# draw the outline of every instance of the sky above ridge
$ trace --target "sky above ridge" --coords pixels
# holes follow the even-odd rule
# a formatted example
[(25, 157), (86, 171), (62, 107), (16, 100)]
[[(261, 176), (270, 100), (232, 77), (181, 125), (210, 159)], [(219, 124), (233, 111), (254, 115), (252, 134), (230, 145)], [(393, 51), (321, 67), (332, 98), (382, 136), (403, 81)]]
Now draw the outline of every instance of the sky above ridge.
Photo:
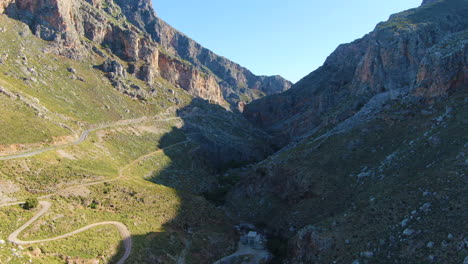
[(351, 1), (339, 0), (245, 0), (226, 1), (222, 0), (153, 0), (153, 5), (158, 16), (180, 31), (184, 33), (207, 48), (247, 68), (257, 75), (274, 75), (278, 74), (292, 81), (296, 82), (323, 64), (327, 56), (340, 44), (350, 42), (372, 31), (377, 23), (387, 20), (391, 14), (419, 6), (423, 0), (355, 0)]

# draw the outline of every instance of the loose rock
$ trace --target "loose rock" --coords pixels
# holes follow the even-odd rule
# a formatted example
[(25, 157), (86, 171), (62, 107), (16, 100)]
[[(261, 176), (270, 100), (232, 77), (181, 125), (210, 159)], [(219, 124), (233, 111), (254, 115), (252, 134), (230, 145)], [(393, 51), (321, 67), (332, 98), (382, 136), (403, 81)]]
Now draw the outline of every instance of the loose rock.
[(422, 204), (424, 205), (420, 207), (420, 210), (424, 212), (426, 212), (426, 213), (431, 211), (431, 203), (424, 203), (426, 204)]
[(403, 231), (403, 235), (407, 236), (411, 236), (414, 232), (414, 230), (407, 228), (409, 229), (406, 229)]

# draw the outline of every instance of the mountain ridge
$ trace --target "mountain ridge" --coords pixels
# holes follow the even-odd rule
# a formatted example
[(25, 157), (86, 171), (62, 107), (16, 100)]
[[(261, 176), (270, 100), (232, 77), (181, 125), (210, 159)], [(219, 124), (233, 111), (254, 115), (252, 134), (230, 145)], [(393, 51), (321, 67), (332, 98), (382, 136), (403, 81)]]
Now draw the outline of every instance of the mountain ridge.
[[(431, 81), (435, 85), (437, 77), (429, 79), (430, 65), (422, 61), (430, 59), (424, 57), (429, 48), (434, 46), (449, 34), (460, 32), (466, 29), (467, 20), (463, 14), (467, 11), (464, 0), (446, 1), (438, 1), (431, 4), (425, 4), (417, 9), (413, 9), (391, 16), (389, 21), (378, 24), (373, 32), (351, 43), (341, 45), (328, 57), (323, 66), (302, 79), (286, 92), (281, 94), (258, 100), (246, 106), (244, 113), (248, 119), (266, 129), (281, 134), (281, 137), (292, 138), (306, 134), (305, 130), (312, 131), (331, 125), (335, 125), (354, 114), (372, 97), (379, 93), (400, 89), (408, 89), (421, 95), (431, 97), (428, 93), (429, 89), (419, 88), (429, 84), (423, 83)], [(443, 87), (432, 91), (436, 97), (446, 92), (451, 84), (445, 83)], [(455, 60), (452, 67), (457, 69), (462, 62), (463, 52), (460, 56), (452, 55)], [(466, 77), (460, 72), (458, 86), (462, 85)], [(321, 116), (326, 112), (335, 112), (334, 116)], [(459, 9), (450, 8), (450, 5), (460, 5)], [(429, 19), (438, 19), (428, 24)], [(356, 105), (348, 105), (352, 101)]]
[[(101, 1), (68, 0), (64, 1), (41, 1), (33, 3), (25, 0), (19, 0), (11, 1), (3, 0), (1, 4), (1, 10), (7, 14), (28, 23), (35, 34), (48, 41), (55, 41), (59, 53), (77, 59), (86, 55), (87, 51), (93, 48), (91, 44), (85, 42), (84, 38), (90, 40), (96, 45), (106, 46), (123, 61), (128, 62), (128, 66), (122, 64), (124, 71), (134, 75), (138, 78), (152, 84), (155, 78), (161, 77), (197, 96), (223, 104), (228, 100), (232, 109), (237, 109), (239, 103), (244, 104), (253, 99), (269, 94), (277, 93), (288, 89), (291, 83), (278, 76), (256, 76), (241, 66), (215, 54), (168, 25), (157, 16), (153, 10), (151, 1), (117, 1), (113, 2)], [(167, 39), (170, 35), (175, 39)]]
[(161, 44), (163, 48), (200, 67), (206, 67), (217, 76), (226, 82), (223, 86), (231, 86), (235, 91), (225, 91), (230, 87), (225, 87), (224, 94), (228, 99), (230, 95), (236, 93), (236, 88), (242, 88), (251, 87), (254, 89), (263, 91), (268, 95), (285, 91), (291, 86), (290, 82), (284, 81), (282, 77), (278, 75), (272, 76), (256, 76), (247, 69), (236, 63), (230, 61), (224, 57), (217, 55), (211, 51), (203, 47), (186, 35), (173, 28), (157, 16), (152, 10), (152, 2), (149, 0), (143, 0), (134, 2), (129, 6), (128, 1), (122, 0), (115, 1), (123, 8), (124, 12), (130, 17), (131, 21), (141, 29), (149, 33), (156, 42)]
[[(324, 65), (287, 90), (288, 82), (279, 77), (255, 76), (245, 68), (207, 50), (157, 17), (150, 0), (0, 0), (0, 229), (0, 238), (13, 234), (13, 240), (36, 241), (73, 233), (69, 239), (44, 243), (25, 248), (0, 240), (0, 262), (23, 263), (28, 259), (38, 264), (115, 262), (129, 254), (128, 263), (212, 263), (234, 252), (240, 236), (252, 229), (265, 235), (267, 248), (274, 256), (270, 263), (466, 263), (468, 239), (465, 232), (468, 139), (464, 128), (467, 124), (468, 6), (466, 0), (425, 0), (420, 7), (395, 14), (361, 39), (339, 46), (327, 59)], [(130, 250), (116, 231), (102, 226), (78, 235), (75, 230), (111, 220), (128, 228), (133, 246)], [(39, 219), (32, 218), (35, 211), (19, 208), (18, 203), (36, 197), (52, 207)], [(29, 219), (35, 219), (31, 227), (24, 230), (18, 226)], [(239, 260), (247, 261), (251, 255), (239, 255)], [(15, 239), (16, 230), (22, 231), (23, 237)]]
[(466, 155), (468, 139), (465, 132), (467, 114), (466, 103), (468, 91), (468, 2), (463, 0), (443, 0), (439, 1), (424, 1), (420, 7), (394, 14), (388, 20), (377, 25), (374, 31), (351, 43), (340, 45), (327, 59), (324, 65), (301, 80), (286, 92), (257, 100), (247, 105), (243, 113), (248, 120), (273, 134), (280, 150), (266, 159), (243, 170), (232, 170), (230, 176), (240, 179), (230, 190), (226, 197), (226, 208), (236, 221), (253, 222), (269, 231), (274, 240), (272, 249), (277, 255), (276, 263), (466, 263), (466, 235), (463, 229), (466, 212), (461, 205), (468, 202), (462, 193), (466, 192)]
[[(170, 263), (176, 259), (194, 263), (213, 262), (233, 252), (237, 241), (230, 219), (202, 196), (219, 185), (219, 174), (228, 167), (262, 159), (271, 152), (267, 135), (247, 122), (238, 111), (232, 111), (222, 95), (217, 77), (162, 49), (143, 32), (127, 21), (113, 1), (69, 1), (41, 0), (37, 1), (0, 1), (0, 112), (0, 202), (3, 206), (0, 210), (0, 261), (15, 264), (30, 260), (38, 264), (118, 262), (125, 246), (113, 228), (101, 226), (76, 235), (73, 231), (98, 222), (116, 221), (128, 227), (133, 245), (128, 263)], [(18, 204), (34, 197), (53, 204), (50, 210), (24, 231), (19, 239), (28, 237), (38, 240), (70, 233), (74, 235), (68, 239), (22, 247), (6, 241), (12, 232), (37, 209), (25, 210)], [(53, 229), (47, 228), (48, 223), (53, 223)]]

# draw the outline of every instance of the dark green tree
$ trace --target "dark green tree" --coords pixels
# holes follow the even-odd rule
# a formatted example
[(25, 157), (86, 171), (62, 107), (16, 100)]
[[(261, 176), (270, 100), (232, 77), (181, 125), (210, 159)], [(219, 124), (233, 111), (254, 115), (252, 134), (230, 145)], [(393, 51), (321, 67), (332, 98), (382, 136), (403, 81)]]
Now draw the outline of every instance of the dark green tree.
[(28, 198), (25, 203), (23, 207), (28, 210), (35, 208), (39, 205), (39, 202), (37, 198), (33, 197), (29, 198)]

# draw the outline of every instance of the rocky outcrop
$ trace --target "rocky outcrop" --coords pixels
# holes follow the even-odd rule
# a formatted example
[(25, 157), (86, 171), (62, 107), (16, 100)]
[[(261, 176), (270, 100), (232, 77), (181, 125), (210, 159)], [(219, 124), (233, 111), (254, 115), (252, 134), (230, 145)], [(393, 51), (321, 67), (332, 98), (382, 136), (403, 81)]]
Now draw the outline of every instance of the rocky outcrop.
[[(463, 230), (456, 227), (463, 224), (463, 209), (451, 206), (465, 203), (465, 177), (467, 138), (462, 132), (467, 114), (466, 98), (467, 90), (465, 84), (464, 89), (454, 89), (446, 96), (433, 98), (433, 103), (415, 100), (413, 96), (395, 98), (387, 102), (372, 121), (362, 123), (348, 131), (325, 137), (311, 137), (277, 153), (268, 159), (243, 172), (232, 172), (242, 179), (229, 194), (227, 206), (232, 213), (244, 221), (255, 221), (267, 226), (275, 233), (287, 238), (288, 256), (281, 263), (387, 263), (389, 259), (397, 263), (423, 263), (428, 257), (426, 244), (431, 241), (445, 241), (444, 246), (431, 248), (429, 253), (442, 263), (459, 263), (466, 256), (463, 246)], [(454, 234), (451, 240), (447, 240), (448, 234)]]
[[(226, 111), (219, 106), (212, 104), (208, 105), (200, 99), (194, 99), (190, 106), (184, 108), (178, 111), (178, 115), (184, 120), (184, 130), (192, 142), (196, 142), (199, 147), (194, 152), (199, 157), (204, 157), (217, 170), (222, 172), (232, 166), (238, 166), (258, 161), (263, 159), (273, 152), (269, 146), (268, 135), (262, 131), (255, 128), (254, 126), (244, 119), (241, 113)], [(231, 127), (228, 131), (224, 127)]]
[(2, 1), (4, 7), (4, 11), (9, 15), (22, 21), (29, 25), (35, 34), (46, 40), (51, 40), (62, 41), (62, 45), (71, 48), (78, 42), (78, 35), (74, 27), (72, 14), (77, 13), (77, 6), (74, 1), (70, 0), (59, 1), (57, 0), (43, 0), (39, 1), (25, 0), (11, 1)]
[(452, 34), (446, 37), (438, 44), (431, 48), (421, 62), (417, 75), (414, 93), (416, 96), (426, 98), (435, 98), (447, 95), (448, 92), (460, 87), (466, 88), (468, 84), (468, 30)]
[(3, 13), (6, 7), (13, 1), (15, 0), (2, 0), (4, 1), (0, 1), (0, 13)]
[(220, 85), (222, 88), (223, 96), (233, 102), (240, 101), (235, 95), (241, 93), (241, 89), (246, 88), (259, 90), (264, 92), (268, 95), (285, 91), (291, 87), (291, 83), (279, 76), (274, 76), (270, 77), (264, 76), (256, 76), (248, 70), (233, 62), (225, 58), (215, 54), (202, 46), (182, 33), (176, 30), (162, 20), (153, 12), (150, 0), (140, 0), (136, 1), (120, 0), (115, 0), (129, 20), (143, 31), (151, 35), (152, 39), (162, 46), (165, 50), (183, 59), (200, 68), (206, 68), (214, 75), (221, 80)]
[[(271, 232), (288, 240), (282, 245), (288, 249), (280, 263), (417, 263), (429, 260), (444, 263), (458, 263), (465, 258), (463, 231), (455, 227), (463, 224), (463, 210), (446, 204), (465, 204), (464, 191), (467, 139), (461, 131), (466, 124), (466, 108), (468, 61), (468, 25), (466, 0), (445, 0), (432, 3), (392, 16), (389, 21), (379, 24), (373, 32), (354, 42), (341, 46), (330, 56), (322, 67), (303, 79), (286, 93), (267, 97), (247, 105), (244, 114), (252, 121), (282, 136), (276, 142), (286, 137), (294, 140), (267, 159), (242, 171), (231, 171), (231, 176), (241, 179), (227, 196), (226, 209), (242, 221), (255, 222), (268, 227)], [(428, 241), (443, 241), (440, 248), (436, 248)]]
[(215, 77), (201, 70), (168, 55), (161, 54), (159, 58), (159, 71), (162, 77), (170, 82), (175, 84), (180, 87), (182, 87), (194, 95), (215, 102), (223, 102), (224, 99), (221, 93), (221, 89)]
[[(461, 0), (446, 0), (394, 15), (386, 22), (379, 24), (374, 31), (362, 38), (349, 44), (342, 45), (328, 57), (323, 66), (300, 81), (285, 93), (268, 97), (254, 102), (246, 106), (244, 113), (248, 119), (266, 129), (278, 133), (287, 138), (302, 136), (325, 127), (335, 125), (356, 113), (375, 95), (389, 91), (406, 90), (426, 98), (440, 96), (462, 85), (466, 79), (466, 42), (462, 40), (467, 34), (462, 32), (467, 28), (468, 22), (465, 14), (468, 10), (465, 2)], [(442, 53), (434, 50), (441, 45), (447, 49)], [(436, 69), (437, 65), (446, 65), (444, 69)], [(443, 45), (447, 42), (453, 41), (451, 45)]]
[[(242, 93), (254, 99), (252, 90), (258, 90), (266, 94), (274, 94), (288, 89), (292, 84), (279, 76), (268, 77), (264, 76), (256, 76), (246, 69), (226, 59), (215, 54), (174, 29), (157, 17), (150, 0), (140, 0), (136, 1), (124, 0), (107, 1), (105, 6), (101, 0), (66, 0), (62, 1), (52, 0), (31, 1), (27, 0), (0, 0), (0, 13), (4, 13), (29, 25), (34, 34), (48, 41), (55, 41), (54, 50), (63, 55), (76, 59), (86, 57), (93, 45), (103, 46), (122, 60), (129, 63), (127, 71), (153, 86), (157, 78), (161, 77), (197, 96), (223, 104), (227, 99), (235, 109)], [(91, 40), (93, 44), (87, 43), (84, 38)], [(99, 55), (104, 54), (98, 50)]]

